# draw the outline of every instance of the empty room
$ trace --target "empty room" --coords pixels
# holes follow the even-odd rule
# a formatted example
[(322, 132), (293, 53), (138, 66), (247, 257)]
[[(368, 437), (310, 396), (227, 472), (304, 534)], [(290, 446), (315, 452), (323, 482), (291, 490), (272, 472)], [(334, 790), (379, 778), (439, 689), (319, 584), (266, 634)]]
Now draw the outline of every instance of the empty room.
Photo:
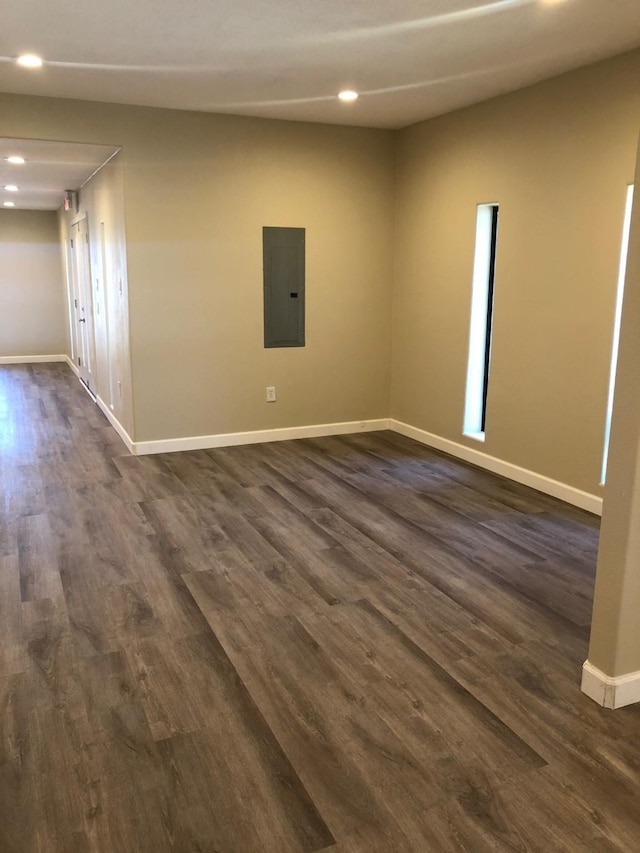
[(27, 0), (3, 8), (0, 35), (0, 847), (2, 853), (418, 853), (640, 850), (640, 187), (640, 6), (636, 0), (400, 0), (394, 3), (192, 0), (177, 4), (88, 2), (81, 8)]

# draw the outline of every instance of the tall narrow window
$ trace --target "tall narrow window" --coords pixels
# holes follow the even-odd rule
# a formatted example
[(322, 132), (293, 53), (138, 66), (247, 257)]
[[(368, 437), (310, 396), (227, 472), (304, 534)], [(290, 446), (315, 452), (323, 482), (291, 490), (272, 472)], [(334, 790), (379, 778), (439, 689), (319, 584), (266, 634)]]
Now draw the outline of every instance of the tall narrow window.
[(474, 263), (473, 273), (469, 349), (463, 429), (464, 434), (483, 441), (485, 436), (488, 384), (490, 367), (493, 318), (494, 291), (499, 204), (484, 204), (478, 206)]
[(614, 392), (617, 367), (620, 331), (621, 318), (629, 240), (634, 186), (630, 184), (627, 189), (620, 258), (614, 319), (612, 350), (605, 427), (604, 449), (601, 476), (601, 484), (605, 483), (607, 466)]

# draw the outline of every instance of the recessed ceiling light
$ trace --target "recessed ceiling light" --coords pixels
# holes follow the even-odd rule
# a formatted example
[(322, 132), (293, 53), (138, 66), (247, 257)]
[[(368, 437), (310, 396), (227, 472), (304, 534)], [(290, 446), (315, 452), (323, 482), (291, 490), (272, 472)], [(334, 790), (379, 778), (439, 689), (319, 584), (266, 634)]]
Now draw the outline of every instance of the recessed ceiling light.
[(343, 90), (338, 95), (339, 99), (344, 102), (353, 102), (359, 98), (358, 93), (353, 90)]
[(23, 164), (26, 162), (24, 158), (20, 156), (14, 155), (3, 158), (8, 162), (12, 164)]
[(19, 187), (15, 185), (9, 184), (11, 185), (5, 185), (4, 188), (6, 191), (13, 192), (17, 192), (19, 189)]
[(15, 207), (15, 203), (10, 201), (5, 201), (3, 204), (4, 207)]
[(43, 66), (43, 60), (38, 56), (34, 54), (23, 54), (16, 59), (17, 63), (24, 67), (33, 68), (37, 68)]

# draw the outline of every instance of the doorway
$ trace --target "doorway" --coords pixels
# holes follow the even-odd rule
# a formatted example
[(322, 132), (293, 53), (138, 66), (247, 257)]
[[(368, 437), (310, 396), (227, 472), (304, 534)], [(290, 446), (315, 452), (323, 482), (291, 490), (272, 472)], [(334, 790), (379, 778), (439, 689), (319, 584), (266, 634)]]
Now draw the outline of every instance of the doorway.
[(94, 397), (96, 393), (95, 368), (95, 328), (91, 281), (91, 263), (89, 249), (88, 217), (84, 216), (72, 223), (70, 231), (70, 259), (71, 285), (73, 297), (73, 316), (76, 345), (76, 358), (79, 377)]

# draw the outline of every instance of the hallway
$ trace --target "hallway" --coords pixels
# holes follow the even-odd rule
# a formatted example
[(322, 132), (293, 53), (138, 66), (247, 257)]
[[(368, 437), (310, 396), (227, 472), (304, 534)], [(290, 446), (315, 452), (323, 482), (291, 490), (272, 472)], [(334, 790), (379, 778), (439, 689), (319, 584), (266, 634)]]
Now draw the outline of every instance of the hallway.
[(579, 692), (580, 667), (586, 656), (599, 520), (560, 502), (388, 432), (133, 458), (64, 363), (0, 367), (0, 475), (3, 499), (0, 532), (0, 852), (5, 853), (188, 853), (266, 853), (412, 851), (632, 851), (640, 839), (640, 707), (606, 712)]

